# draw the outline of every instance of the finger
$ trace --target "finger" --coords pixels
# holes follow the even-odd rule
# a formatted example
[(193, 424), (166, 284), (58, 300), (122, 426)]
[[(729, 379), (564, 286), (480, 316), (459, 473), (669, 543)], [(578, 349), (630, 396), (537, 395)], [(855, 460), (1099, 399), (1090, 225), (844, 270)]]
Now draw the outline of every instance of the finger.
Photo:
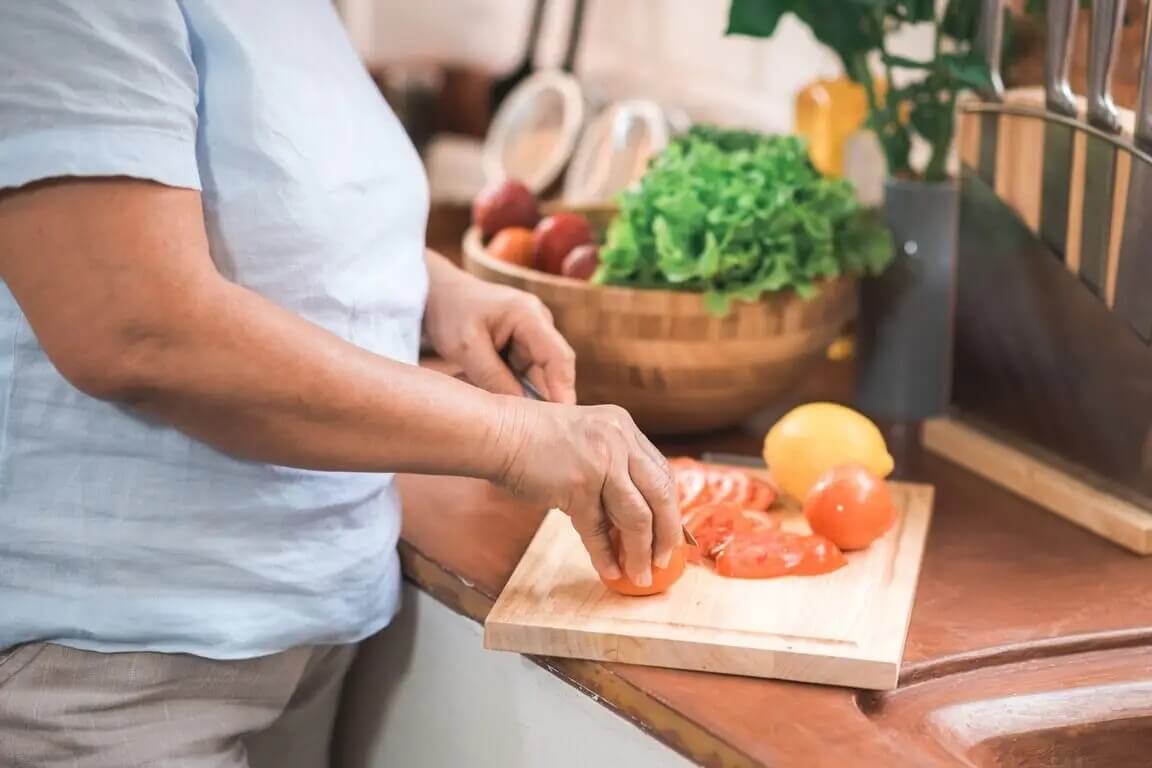
[(607, 516), (620, 531), (624, 570), (627, 576), (637, 586), (646, 587), (652, 584), (652, 573), (653, 515), (644, 497), (634, 484), (628, 470), (628, 459), (624, 455), (612, 469), (601, 495)]
[(547, 399), (551, 400), (543, 369), (533, 365), (530, 359), (520, 348), (513, 344), (508, 347), (508, 361), (514, 372), (527, 378), (530, 383)]
[[(653, 511), (653, 561), (659, 568), (667, 567), (675, 550), (684, 543), (684, 528), (676, 492), (675, 478), (666, 457), (632, 422), (630, 426), (637, 446), (640, 452), (639, 466), (632, 478)], [(651, 463), (644, 467), (644, 459)]]
[(575, 381), (575, 352), (544, 314), (533, 311), (523, 315), (514, 326), (512, 337), (513, 343), (533, 369), (529, 374), (530, 378), (551, 401), (566, 404), (576, 404)]
[(500, 356), (490, 335), (480, 327), (474, 326), (463, 330), (460, 343), (459, 362), (470, 381), (475, 385), (492, 393), (523, 396), (523, 388), (514, 374)]
[(656, 462), (642, 447), (630, 459), (629, 472), (635, 486), (644, 498), (652, 514), (652, 553), (654, 565), (661, 568), (667, 567), (676, 548), (683, 544), (683, 526), (675, 496), (674, 483), (670, 471), (665, 462)]
[[(619, 579), (622, 575), (610, 537), (612, 525), (600, 507), (589, 513), (573, 519), (573, 523), (590, 558), (592, 565), (602, 578), (611, 581)], [(590, 520), (585, 524), (579, 524), (576, 520)]]

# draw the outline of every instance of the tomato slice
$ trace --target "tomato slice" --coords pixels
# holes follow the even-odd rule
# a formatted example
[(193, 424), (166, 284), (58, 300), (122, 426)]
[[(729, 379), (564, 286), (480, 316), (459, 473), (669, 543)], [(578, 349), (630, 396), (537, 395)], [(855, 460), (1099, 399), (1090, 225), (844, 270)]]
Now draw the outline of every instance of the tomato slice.
[(676, 471), (675, 483), (679, 507), (682, 514), (711, 500), (711, 492), (709, 488), (707, 475), (704, 470), (696, 468), (690, 468)]
[(711, 467), (707, 471), (707, 481), (712, 500), (716, 502), (725, 502), (743, 506), (748, 501), (750, 482), (748, 474), (744, 471)]
[(745, 508), (767, 511), (775, 502), (778, 496), (776, 489), (772, 484), (758, 478), (751, 478), (749, 487), (748, 498), (745, 502)]
[(842, 552), (830, 541), (821, 536), (797, 534), (783, 531), (762, 530), (733, 537), (716, 555), (716, 571), (722, 575), (735, 578), (770, 578), (788, 575), (814, 575), (834, 571), (846, 565), (847, 561)]
[(713, 557), (733, 540), (737, 537), (757, 532), (778, 529), (780, 525), (778, 520), (757, 510), (746, 510), (739, 506), (727, 503), (712, 503), (690, 511), (684, 519), (684, 523), (698, 543), (700, 552), (706, 556)]
[(781, 521), (779, 516), (768, 513), (762, 510), (745, 508), (741, 511), (745, 517), (752, 521), (754, 530), (779, 530), (781, 527)]

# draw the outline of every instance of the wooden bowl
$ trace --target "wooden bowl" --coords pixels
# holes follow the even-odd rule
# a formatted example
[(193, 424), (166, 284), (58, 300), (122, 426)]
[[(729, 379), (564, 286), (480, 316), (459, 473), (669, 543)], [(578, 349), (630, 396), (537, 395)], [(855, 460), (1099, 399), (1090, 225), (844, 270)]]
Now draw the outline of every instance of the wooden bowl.
[(737, 425), (763, 409), (796, 384), (822, 359), (826, 349), (855, 315), (858, 301), (856, 279), (844, 278), (824, 282), (816, 296), (807, 300), (787, 291), (753, 303), (736, 301), (727, 317), (716, 317), (707, 311), (698, 293), (593, 285), (583, 281), (544, 273), (489, 257), (476, 228), (467, 230), (463, 245), (463, 268), (483, 279), (528, 291), (541, 299), (554, 315), (556, 325), (577, 354), (577, 388), (580, 401), (586, 404), (614, 403), (628, 410), (645, 433), (658, 435), (699, 433)]

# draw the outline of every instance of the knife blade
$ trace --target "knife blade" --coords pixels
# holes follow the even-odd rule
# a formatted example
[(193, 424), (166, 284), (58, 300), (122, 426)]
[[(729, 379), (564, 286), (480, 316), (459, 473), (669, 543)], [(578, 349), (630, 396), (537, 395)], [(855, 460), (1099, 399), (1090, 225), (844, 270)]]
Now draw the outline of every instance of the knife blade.
[[(1049, 120), (1045, 122), (1040, 224), (1040, 235), (1061, 260), (1065, 259), (1068, 220), (1069, 194), (1073, 147), (1073, 127), (1060, 122)], [(1047, 10), (1045, 81), (1045, 101), (1048, 112), (1061, 117), (1075, 119), (1077, 115), (1077, 106), (1068, 81), (1068, 73), (1074, 40), (1073, 33), (1077, 15), (1077, 0), (1049, 0)]]
[[(990, 86), (982, 91), (981, 95), (985, 100), (999, 103), (1003, 101), (1004, 87), (1001, 71), (1001, 58), (1003, 34), (1003, 0), (983, 0), (979, 25), (980, 46), (990, 73)], [(996, 161), (998, 148), (998, 135), (999, 115), (994, 112), (983, 112), (980, 116), (980, 141), (978, 167), (978, 175), (995, 190)]]
[[(1079, 274), (1081, 281), (1099, 296), (1104, 296), (1110, 238), (1116, 168), (1116, 145), (1107, 138), (1089, 133), (1086, 138), (1084, 195)], [(1124, 14), (1125, 0), (1092, 0), (1090, 32), (1090, 55), (1088, 67), (1087, 117), (1089, 125), (1106, 134), (1118, 135), (1121, 130), (1119, 115), (1111, 95), (1111, 82)]]
[[(508, 368), (516, 377), (527, 398), (543, 402), (546, 401), (540, 392), (524, 374), (520, 372), (512, 362), (511, 357), (511, 351), (510, 347), (505, 347), (500, 353), (500, 357)], [(687, 527), (682, 525), (682, 532), (686, 542), (693, 547), (697, 547), (698, 543)]]
[[(1152, 215), (1152, 164), (1133, 153), (1131, 157), (1130, 179), (1125, 206), (1123, 232), (1117, 271), (1114, 309), (1144, 341), (1152, 341)], [(1135, 118), (1133, 145), (1144, 153), (1152, 156), (1152, 3), (1149, 3), (1145, 16), (1144, 43)]]

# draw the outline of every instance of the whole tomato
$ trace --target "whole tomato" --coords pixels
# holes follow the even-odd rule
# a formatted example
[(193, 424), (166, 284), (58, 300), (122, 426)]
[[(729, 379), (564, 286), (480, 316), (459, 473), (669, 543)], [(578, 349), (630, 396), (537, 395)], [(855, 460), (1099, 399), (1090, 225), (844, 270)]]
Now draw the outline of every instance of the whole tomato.
[(895, 510), (887, 484), (861, 464), (848, 463), (836, 466), (821, 475), (808, 493), (803, 504), (803, 512), (813, 532), (830, 540), (842, 550), (856, 550), (865, 548), (888, 531), (896, 520)]
[[(689, 544), (686, 543), (674, 550), (671, 560), (666, 568), (652, 566), (652, 584), (647, 587), (636, 586), (625, 574), (614, 580), (601, 579), (605, 586), (612, 591), (629, 596), (649, 596), (664, 592), (680, 579), (684, 572), (688, 555)], [(624, 571), (624, 560), (619, 533), (614, 528), (610, 535), (616, 555), (617, 561)]]

